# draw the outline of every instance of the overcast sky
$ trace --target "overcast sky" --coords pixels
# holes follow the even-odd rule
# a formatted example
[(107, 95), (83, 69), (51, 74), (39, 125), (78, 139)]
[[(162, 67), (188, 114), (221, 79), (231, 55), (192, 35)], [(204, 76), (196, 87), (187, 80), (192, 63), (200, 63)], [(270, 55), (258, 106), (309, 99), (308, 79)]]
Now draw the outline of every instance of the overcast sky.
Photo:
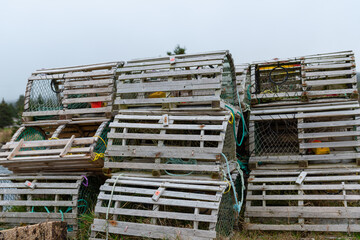
[(360, 0), (354, 0), (245, 0), (224, 1), (200, 0), (158, 0), (127, 0), (98, 0), (0, 0), (0, 97), (8, 101), (16, 100), (20, 94), (24, 95), (27, 79), (35, 69), (123, 60), (164, 55), (178, 44), (187, 47), (187, 53), (229, 49), (237, 63), (248, 62), (283, 57), (289, 57), (344, 50), (354, 50), (356, 57), (360, 59)]

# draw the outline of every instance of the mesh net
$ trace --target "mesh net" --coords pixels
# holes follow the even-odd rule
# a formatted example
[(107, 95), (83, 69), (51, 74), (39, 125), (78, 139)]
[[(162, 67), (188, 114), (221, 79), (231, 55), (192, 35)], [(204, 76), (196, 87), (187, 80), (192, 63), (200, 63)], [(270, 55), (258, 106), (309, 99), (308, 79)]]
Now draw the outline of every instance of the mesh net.
[(296, 119), (291, 119), (287, 120), (260, 121), (255, 122), (255, 131), (254, 129), (255, 137), (255, 147), (254, 152), (256, 156), (277, 155), (281, 155), (298, 154), (299, 152), (298, 136), (297, 121)]
[[(33, 127), (27, 127), (19, 136), (16, 140), (17, 141), (24, 139), (24, 141), (28, 141), (45, 140), (46, 138), (46, 136), (44, 132), (37, 128)], [(43, 147), (33, 147), (31, 148), (21, 148), (20, 151), (37, 150), (43, 150), (47, 148)]]
[(105, 151), (107, 147), (108, 140), (107, 135), (110, 131), (111, 130), (109, 126), (110, 122), (108, 122), (106, 126), (103, 130), (100, 136), (101, 139), (97, 141), (97, 143), (95, 147), (94, 152), (99, 153), (105, 153)]
[(62, 94), (59, 88), (59, 83), (50, 79), (46, 79), (42, 80), (35, 80), (32, 82), (30, 96), (29, 107), (26, 111), (44, 111), (59, 110), (63, 108), (61, 102)]

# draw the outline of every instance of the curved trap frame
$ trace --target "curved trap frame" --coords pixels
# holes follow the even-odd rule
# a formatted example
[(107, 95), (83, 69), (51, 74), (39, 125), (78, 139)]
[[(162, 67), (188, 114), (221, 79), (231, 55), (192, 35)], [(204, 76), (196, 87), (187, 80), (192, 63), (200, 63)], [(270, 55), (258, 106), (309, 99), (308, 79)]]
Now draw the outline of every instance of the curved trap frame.
[(44, 69), (34, 72), (28, 80), (25, 96), (25, 103), (23, 117), (27, 122), (29, 121), (68, 119), (85, 118), (110, 118), (111, 116), (113, 99), (115, 90), (115, 79), (116, 69), (122, 66), (122, 62), (105, 63), (62, 68)]
[(101, 182), (98, 177), (88, 176), (83, 173), (71, 174), (56, 174), (10, 175), (0, 175), (0, 224), (3, 229), (11, 228), (15, 226), (34, 224), (47, 221), (66, 221), (68, 225), (68, 236), (74, 237), (78, 229), (79, 217), (83, 214), (91, 212), (95, 205), (95, 201)]
[(20, 128), (14, 135), (11, 141), (2, 146), (3, 152), (0, 152), (0, 164), (5, 167), (16, 173), (36, 173), (40, 171), (51, 172), (71, 172), (88, 171), (101, 173), (102, 171), (104, 154), (107, 142), (107, 134), (110, 130), (107, 121), (89, 123), (88, 121), (82, 122), (69, 121), (65, 124), (52, 124), (33, 126), (33, 124), (26, 124)]
[(167, 57), (148, 59), (133, 60), (126, 63), (123, 68), (118, 69), (118, 73), (117, 96), (114, 104), (119, 107), (121, 112), (149, 109), (155, 110), (170, 109), (175, 109), (180, 111), (197, 109), (198, 110), (214, 110), (224, 109), (226, 104), (237, 105), (235, 69), (231, 55), (228, 51), (210, 52), (212, 53), (178, 55)]
[(228, 186), (228, 182), (185, 179), (126, 177), (128, 176), (119, 175), (107, 180), (105, 184), (101, 186), (97, 204), (95, 209), (96, 217), (91, 227), (92, 231), (90, 239), (105, 239), (106, 235), (116, 238), (116, 235), (129, 236), (134, 236), (142, 238), (180, 239), (213, 239), (217, 236), (228, 236), (232, 233), (233, 225), (238, 215), (234, 212), (234, 199), (232, 191), (224, 195), (223, 193)]

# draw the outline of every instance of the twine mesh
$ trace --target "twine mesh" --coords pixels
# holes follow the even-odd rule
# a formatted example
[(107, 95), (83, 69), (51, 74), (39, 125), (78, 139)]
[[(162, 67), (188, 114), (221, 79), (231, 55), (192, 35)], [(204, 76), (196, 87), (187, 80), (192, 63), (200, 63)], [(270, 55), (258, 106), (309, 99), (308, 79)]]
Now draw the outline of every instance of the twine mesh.
[(269, 155), (273, 156), (280, 155), (299, 154), (299, 148), (298, 138), (297, 119), (291, 119), (287, 120), (286, 119), (282, 120), (262, 121), (255, 121), (255, 132), (254, 130), (255, 138), (255, 156), (264, 156)]
[(58, 84), (53, 83), (53, 90), (51, 85), (52, 81), (51, 79), (45, 79), (43, 80), (34, 80), (32, 83), (31, 87), (29, 105), (28, 109), (25, 110), (28, 111), (44, 111), (59, 110), (63, 109), (63, 107), (61, 103), (62, 94), (61, 92), (57, 93), (55, 92), (58, 87), (57, 86)]

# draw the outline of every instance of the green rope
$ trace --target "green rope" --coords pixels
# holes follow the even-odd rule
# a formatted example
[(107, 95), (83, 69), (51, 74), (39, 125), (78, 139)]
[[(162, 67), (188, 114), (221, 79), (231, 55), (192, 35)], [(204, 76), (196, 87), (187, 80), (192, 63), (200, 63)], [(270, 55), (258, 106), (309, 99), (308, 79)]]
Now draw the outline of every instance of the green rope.
[[(196, 165), (197, 163), (198, 162), (194, 159), (190, 159), (187, 161), (185, 161), (181, 159), (175, 159), (171, 158), (165, 163), (168, 164), (189, 164)], [(167, 174), (171, 176), (187, 176), (192, 174), (194, 172), (192, 171), (188, 173), (182, 174), (177, 174), (171, 173), (166, 170), (164, 170), (166, 174)]]
[[(243, 116), (244, 115), (239, 112), (236, 113), (240, 114), (242, 120), (243, 132), (240, 142), (240, 143), (238, 142), (236, 132), (236, 124), (234, 120), (233, 123), (233, 131), (235, 138), (235, 139), (237, 146), (241, 146), (243, 142), (244, 138), (247, 134), (246, 130), (245, 129), (245, 120)], [(232, 114), (235, 116), (234, 110), (230, 107), (226, 105), (224, 106), (231, 110)]]

